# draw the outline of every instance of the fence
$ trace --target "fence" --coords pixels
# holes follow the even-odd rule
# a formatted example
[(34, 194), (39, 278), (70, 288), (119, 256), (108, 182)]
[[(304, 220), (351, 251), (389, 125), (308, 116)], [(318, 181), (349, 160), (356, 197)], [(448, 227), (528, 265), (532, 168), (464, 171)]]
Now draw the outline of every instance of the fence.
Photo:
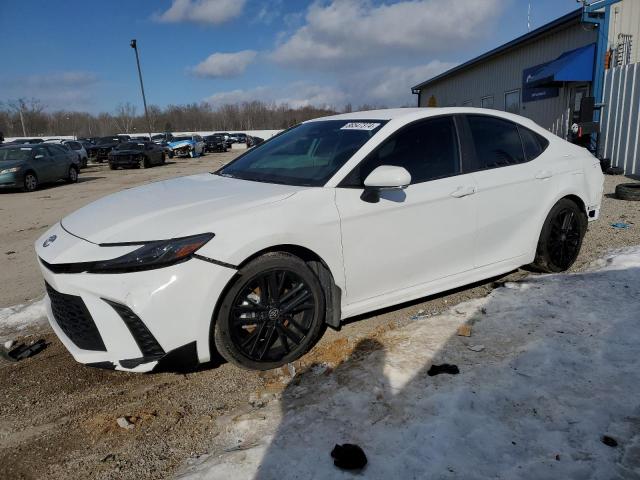
[(603, 158), (610, 158), (613, 166), (620, 167), (624, 169), (626, 175), (640, 175), (640, 63), (634, 63), (607, 70), (605, 74), (603, 101), (605, 105), (601, 113), (601, 128), (600, 153)]

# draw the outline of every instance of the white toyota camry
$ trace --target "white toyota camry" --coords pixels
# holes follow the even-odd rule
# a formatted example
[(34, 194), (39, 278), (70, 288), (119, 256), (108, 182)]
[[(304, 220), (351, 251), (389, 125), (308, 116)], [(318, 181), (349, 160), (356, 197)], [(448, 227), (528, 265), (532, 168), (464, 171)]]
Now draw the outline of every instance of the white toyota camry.
[(216, 349), (226, 360), (248, 369), (271, 369), (300, 357), (316, 343), (328, 325), (337, 329), (345, 318), (479, 281), (530, 264), (547, 273), (569, 269), (578, 255), (588, 222), (598, 218), (604, 182), (598, 161), (587, 151), (564, 141), (525, 118), (497, 111), (467, 108), (419, 108), (350, 113), (308, 121), (286, 131), (242, 155), (216, 172), (157, 182), (107, 196), (71, 214), (44, 234), (35, 245), (46, 284), (48, 313), (52, 328), (77, 361), (93, 366), (143, 372), (171, 360), (207, 362)]

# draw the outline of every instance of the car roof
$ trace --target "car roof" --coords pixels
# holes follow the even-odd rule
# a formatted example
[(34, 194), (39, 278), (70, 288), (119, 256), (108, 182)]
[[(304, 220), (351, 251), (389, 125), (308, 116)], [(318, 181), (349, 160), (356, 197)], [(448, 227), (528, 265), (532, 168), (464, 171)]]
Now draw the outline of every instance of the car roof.
[(400, 123), (406, 123), (428, 117), (442, 115), (466, 114), (487, 115), (506, 119), (537, 130), (543, 129), (538, 124), (525, 117), (498, 110), (469, 107), (416, 107), (412, 108), (406, 108), (384, 109), (346, 113), (313, 119), (303, 123), (316, 121), (345, 120), (361, 121), (366, 120), (383, 120), (387, 121), (396, 120)]

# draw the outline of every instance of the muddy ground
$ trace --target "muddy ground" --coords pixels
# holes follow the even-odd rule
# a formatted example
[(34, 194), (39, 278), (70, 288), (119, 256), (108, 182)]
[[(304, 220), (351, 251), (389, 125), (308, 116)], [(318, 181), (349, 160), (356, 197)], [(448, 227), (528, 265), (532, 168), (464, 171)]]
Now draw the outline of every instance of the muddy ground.
[[(0, 478), (164, 478), (171, 475), (186, 459), (205, 453), (222, 426), (215, 420), (251, 409), (257, 394), (279, 392), (293, 370), (264, 374), (242, 370), (227, 364), (212, 364), (188, 373), (173, 372), (144, 375), (90, 369), (75, 362), (47, 327), (31, 333), (50, 342), (49, 347), (39, 355), (18, 363), (9, 363), (0, 359)], [(200, 159), (179, 159), (166, 166), (143, 170), (110, 171), (106, 166), (92, 166), (82, 171), (80, 184), (72, 185), (55, 185), (30, 194), (0, 192), (0, 245), (0, 308), (41, 297), (43, 290), (32, 247), (34, 240), (49, 226), (66, 214), (103, 195), (150, 181), (211, 170), (234, 157), (236, 152), (224, 154), (210, 154)], [(497, 283), (521, 278), (530, 272), (518, 271), (500, 278), (350, 320), (339, 332), (329, 330), (318, 346), (295, 366), (298, 372), (315, 361), (336, 365), (346, 357), (359, 339), (378, 335), (381, 331), (408, 323), (412, 315), (439, 312), (461, 301), (486, 295)], [(640, 203), (615, 200), (611, 195), (617, 183), (630, 180), (620, 177), (607, 177), (601, 221), (590, 226), (581, 255), (574, 269), (582, 269), (608, 249), (640, 244)], [(117, 425), (116, 419), (125, 416), (135, 427), (126, 431)], [(610, 224), (619, 220), (632, 225), (626, 230), (613, 229)]]

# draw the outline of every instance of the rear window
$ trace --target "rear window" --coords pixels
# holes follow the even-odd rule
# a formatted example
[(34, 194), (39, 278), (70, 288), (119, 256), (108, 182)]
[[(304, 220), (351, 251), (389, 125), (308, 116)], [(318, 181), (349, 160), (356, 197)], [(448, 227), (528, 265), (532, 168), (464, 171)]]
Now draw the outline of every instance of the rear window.
[(524, 127), (518, 126), (519, 129), (527, 161), (531, 161), (540, 155), (547, 147), (549, 143), (547, 139), (536, 133)]
[(523, 163), (525, 159), (523, 147), (517, 125), (512, 122), (489, 116), (475, 115), (467, 116), (475, 150), (477, 163), (476, 168), (480, 170), (500, 167)]

